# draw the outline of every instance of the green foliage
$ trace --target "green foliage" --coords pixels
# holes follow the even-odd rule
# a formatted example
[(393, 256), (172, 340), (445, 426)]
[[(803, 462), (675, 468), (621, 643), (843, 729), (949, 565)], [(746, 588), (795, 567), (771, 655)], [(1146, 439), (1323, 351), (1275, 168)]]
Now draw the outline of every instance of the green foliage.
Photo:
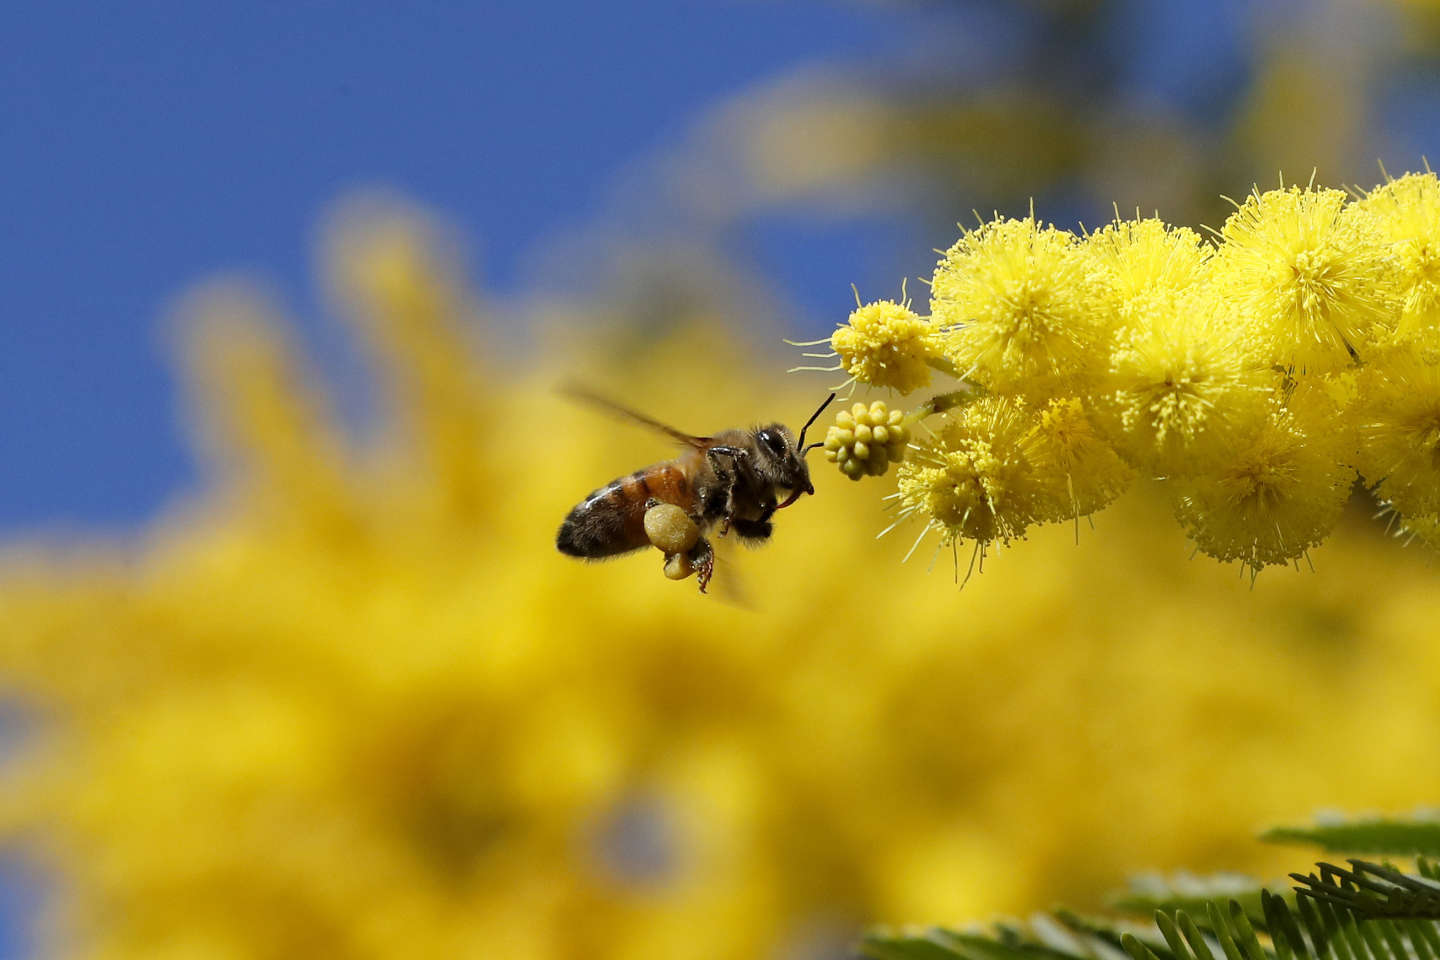
[[(1349, 869), (1321, 862), (1311, 874), (1290, 874), (1299, 885), (1287, 892), (1229, 875), (1206, 878), (1182, 875), (1170, 880), (1144, 879), (1133, 882), (1130, 890), (1111, 901), (1120, 915), (1113, 918), (1087, 918), (1063, 910), (1037, 915), (1023, 923), (1008, 921), (962, 931), (940, 929), (876, 930), (861, 945), (862, 954), (875, 960), (1330, 960), (1440, 960), (1440, 866), (1425, 857), (1440, 840), (1440, 824), (1426, 820), (1371, 820), (1321, 827), (1269, 831), (1266, 839), (1306, 839), (1328, 846), (1355, 845), (1363, 849), (1416, 857), (1414, 871), (1353, 859)], [(1150, 913), (1152, 924), (1133, 923), (1126, 914)]]
[(1365, 854), (1425, 856), (1440, 857), (1440, 819), (1428, 817), (1405, 818), (1368, 818), (1304, 827), (1284, 827), (1274, 828), (1262, 834), (1262, 839), (1274, 842), (1296, 842), (1316, 845), (1328, 851)]
[(1440, 880), (1436, 864), (1422, 858), (1417, 865), (1418, 875), (1409, 875), (1392, 868), (1355, 860), (1350, 861), (1352, 869), (1348, 870), (1326, 863), (1317, 864), (1318, 872), (1307, 875), (1292, 874), (1292, 878), (1304, 885), (1304, 892), (1314, 899), (1328, 903), (1361, 918), (1400, 918), (1440, 920)]

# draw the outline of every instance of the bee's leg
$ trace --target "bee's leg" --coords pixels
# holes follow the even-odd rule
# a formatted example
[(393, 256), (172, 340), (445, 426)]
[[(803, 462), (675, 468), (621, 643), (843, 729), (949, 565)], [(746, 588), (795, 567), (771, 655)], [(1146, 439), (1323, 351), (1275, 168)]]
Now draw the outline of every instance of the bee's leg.
[(697, 580), (700, 593), (705, 593), (714, 571), (715, 556), (713, 549), (707, 540), (703, 536), (690, 552), (691, 563), (697, 574)]
[[(722, 478), (725, 491), (725, 503), (718, 535), (723, 537), (728, 533), (734, 517), (735, 509), (735, 492), (739, 479), (740, 471), (744, 470), (748, 459), (748, 452), (742, 448), (721, 445), (708, 448), (706, 454), (710, 464), (718, 476)], [(720, 457), (729, 457), (731, 465), (729, 469), (722, 465)]]

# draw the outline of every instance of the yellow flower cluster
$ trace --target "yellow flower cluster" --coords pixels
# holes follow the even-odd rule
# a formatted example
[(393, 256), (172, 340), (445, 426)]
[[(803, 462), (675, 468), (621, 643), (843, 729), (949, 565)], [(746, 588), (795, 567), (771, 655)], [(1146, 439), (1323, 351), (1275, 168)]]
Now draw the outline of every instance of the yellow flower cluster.
[[(876, 540), (854, 517), (878, 506), (862, 485), (816, 476), (817, 495), (782, 513), (771, 545), (735, 560), (761, 615), (700, 599), (658, 576), (655, 553), (587, 566), (554, 551), (554, 525), (587, 490), (668, 452), (647, 432), (609, 425), (555, 393), (579, 361), (561, 356), (520, 375), (413, 218), (348, 221), (330, 258), (346, 321), (373, 367), (382, 429), (356, 437), (338, 425), (274, 306), (227, 289), (196, 298), (182, 320), (195, 416), (213, 459), (213, 483), (122, 544), (8, 545), (0, 558), (0, 680), (16, 713), (0, 793), (0, 836), (35, 859), (50, 892), (41, 955), (89, 960), (504, 957), (508, 960), (695, 960), (844, 955), (865, 925), (1023, 912), (1060, 900), (1084, 907), (1135, 868), (1280, 871), (1293, 857), (1251, 842), (1255, 826), (1304, 816), (1318, 802), (1354, 809), (1404, 810), (1440, 795), (1433, 755), (1440, 719), (1413, 706), (1440, 698), (1434, 569), (1345, 520), (1334, 536), (1347, 546), (1316, 578), (1249, 594), (1219, 567), (1188, 564), (1162, 505), (1141, 493), (1113, 506), (1107, 532), (1058, 557), (1071, 532), (1057, 525), (963, 596), (926, 579), (876, 576), (906, 545)], [(814, 407), (813, 392), (756, 371), (728, 329), (638, 334), (632, 395), (697, 429)], [(1073, 473), (1076, 498), (1104, 495), (1106, 471), (1074, 404), (991, 399), (955, 411), (953, 448), (981, 464), (979, 496), (1016, 499), (1013, 464), (1039, 459)], [(719, 396), (762, 397), (763, 407), (719, 410)], [(1313, 703), (1364, 704), (1313, 722)], [(1342, 380), (1323, 391), (1343, 403), (1361, 385)]]
[(900, 515), (917, 518), (946, 545), (972, 540), (977, 550), (1021, 537), (1036, 524), (1088, 515), (1112, 502), (1136, 475), (1163, 479), (1181, 525), (1203, 552), (1256, 572), (1265, 565), (1295, 563), (1333, 529), (1357, 475), (1381, 497), (1409, 533), (1433, 529), (1440, 506), (1440, 180), (1430, 171), (1389, 181), (1356, 200), (1339, 190), (1292, 186), (1251, 192), (1209, 243), (1194, 231), (1152, 218), (1121, 220), (1081, 236), (1026, 218), (997, 218), (968, 231), (943, 255), (934, 272), (929, 317), (887, 301), (858, 308), (828, 341), (853, 381), (906, 393), (927, 383), (930, 369), (947, 370), (966, 383), (963, 403), (923, 404), (909, 415), (913, 421), (950, 407), (898, 474)]

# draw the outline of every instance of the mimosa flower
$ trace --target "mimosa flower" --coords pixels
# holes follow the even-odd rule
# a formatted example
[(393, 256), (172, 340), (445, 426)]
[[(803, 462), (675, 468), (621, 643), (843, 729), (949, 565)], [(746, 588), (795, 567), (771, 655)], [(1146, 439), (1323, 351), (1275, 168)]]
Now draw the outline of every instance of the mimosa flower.
[(1360, 436), (1359, 469), (1368, 484), (1378, 485), (1379, 493), (1404, 515), (1417, 516), (1440, 511), (1440, 357), (1432, 350), (1411, 346), (1385, 350), (1360, 377), (1360, 397), (1355, 414)]
[(968, 539), (982, 545), (1022, 538), (1027, 527), (1036, 520), (1044, 495), (1022, 445), (1034, 422), (1019, 401), (988, 396), (952, 413), (933, 441), (920, 444), (917, 451), (900, 466), (897, 477), (900, 519), (915, 517), (940, 534), (942, 546)]
[(1022, 442), (1022, 448), (1037, 477), (1047, 488), (1047, 495), (1037, 507), (1037, 520), (1067, 520), (1090, 514), (1108, 505), (1130, 485), (1134, 472), (1096, 431), (1081, 400), (1072, 397), (1052, 400)]
[(1220, 295), (1240, 307), (1251, 317), (1257, 343), (1274, 363), (1312, 374), (1329, 372), (1347, 366), (1393, 330), (1395, 277), (1392, 262), (1374, 214), (1358, 205), (1346, 206), (1346, 193), (1332, 189), (1302, 189), (1295, 186), (1263, 192), (1254, 191), (1224, 223), (1213, 275)]
[(965, 233), (945, 254), (934, 272), (931, 309), (934, 321), (947, 329), (946, 352), (959, 373), (1000, 394), (1030, 394), (1051, 384), (1073, 384), (1097, 371), (1108, 331), (1102, 284), (1073, 234), (1038, 224), (1033, 217), (995, 220)]
[(929, 384), (931, 379), (930, 360), (938, 354), (933, 324), (910, 309), (909, 301), (880, 300), (859, 307), (851, 313), (847, 324), (840, 327), (831, 335), (830, 344), (839, 357), (843, 369), (855, 379), (870, 386), (890, 388), (904, 394)]
[(1104, 284), (1121, 330), (1148, 320), (1147, 306), (1157, 299), (1167, 300), (1189, 289), (1203, 279), (1213, 249), (1197, 232), (1185, 227), (1173, 227), (1155, 217), (1130, 221), (1118, 220), (1087, 236), (1085, 245)]
[(1397, 343), (1432, 336), (1440, 329), (1440, 179), (1431, 171), (1408, 174), (1376, 188), (1353, 206), (1372, 214), (1380, 235), (1388, 243), (1399, 300), (1399, 311), (1395, 333)]
[(1231, 436), (1229, 457), (1205, 472), (1176, 482), (1177, 518), (1202, 551), (1223, 561), (1237, 560), (1254, 575), (1266, 565), (1295, 562), (1323, 540), (1338, 520), (1354, 480), (1354, 470), (1346, 463), (1349, 441), (1344, 430), (1334, 430), (1334, 409), (1318, 391), (1296, 392), (1286, 402), (1279, 398), (1254, 402)]
[(1235, 414), (1248, 408), (1256, 393), (1270, 390), (1276, 376), (1247, 351), (1243, 322), (1235, 318), (1228, 305), (1200, 289), (1185, 296), (1149, 300), (1111, 350), (1109, 375), (1095, 394), (1099, 421), (1127, 460), (1156, 476), (1177, 476), (1199, 471), (1227, 454), (1228, 434)]

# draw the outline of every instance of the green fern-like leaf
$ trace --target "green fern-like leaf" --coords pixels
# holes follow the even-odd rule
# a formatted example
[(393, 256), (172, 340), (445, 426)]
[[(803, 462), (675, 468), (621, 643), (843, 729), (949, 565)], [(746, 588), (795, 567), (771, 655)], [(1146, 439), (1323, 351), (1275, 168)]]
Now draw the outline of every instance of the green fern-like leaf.
[(1304, 895), (1345, 910), (1359, 919), (1392, 918), (1440, 920), (1440, 882), (1423, 875), (1408, 875), (1394, 868), (1352, 859), (1350, 870), (1326, 863), (1317, 864), (1317, 871), (1307, 875), (1297, 874), (1290, 875), (1302, 886), (1296, 888)]
[(1279, 827), (1270, 829), (1261, 835), (1262, 839), (1273, 842), (1293, 842), (1315, 844), (1330, 852), (1403, 856), (1440, 856), (1440, 818), (1425, 816), (1408, 818), (1368, 818), (1303, 827)]
[(1063, 951), (1022, 935), (1016, 927), (1001, 924), (996, 926), (993, 933), (965, 933), (937, 928), (923, 930), (873, 931), (861, 944), (864, 955), (879, 960), (1095, 960), (1082, 953)]
[[(1148, 877), (1132, 882), (1129, 891), (1110, 902), (1119, 917), (1094, 917), (1061, 910), (963, 932), (938, 928), (873, 931), (861, 945), (862, 954), (875, 960), (1440, 960), (1440, 860), (1440, 817), (1426, 816), (1407, 819), (1370, 818), (1310, 827), (1277, 828), (1265, 834), (1265, 839), (1316, 843), (1327, 848), (1416, 858), (1413, 872), (1361, 860), (1350, 860), (1348, 868), (1320, 862), (1312, 873), (1290, 875), (1298, 884), (1292, 893), (1232, 875)], [(1149, 924), (1134, 918), (1148, 914)]]
[(895, 930), (887, 928), (879, 928), (867, 934), (860, 946), (862, 954), (875, 960), (957, 960), (963, 955), (948, 944), (948, 932), (939, 929), (923, 930)]
[[(1321, 863), (1311, 875), (1293, 875), (1300, 883), (1294, 900), (1265, 887), (1253, 886), (1241, 897), (1194, 898), (1184, 906), (1167, 906), (1153, 911), (1151, 927), (1122, 918), (1089, 917), (1065, 911), (1038, 915), (1025, 922), (1006, 921), (983, 931), (960, 932), (941, 929), (872, 932), (862, 945), (863, 953), (874, 960), (1440, 960), (1440, 883), (1433, 864), (1422, 860), (1423, 873), (1407, 874), (1390, 867), (1353, 860), (1349, 869)], [(1176, 891), (1151, 886), (1152, 895)]]

